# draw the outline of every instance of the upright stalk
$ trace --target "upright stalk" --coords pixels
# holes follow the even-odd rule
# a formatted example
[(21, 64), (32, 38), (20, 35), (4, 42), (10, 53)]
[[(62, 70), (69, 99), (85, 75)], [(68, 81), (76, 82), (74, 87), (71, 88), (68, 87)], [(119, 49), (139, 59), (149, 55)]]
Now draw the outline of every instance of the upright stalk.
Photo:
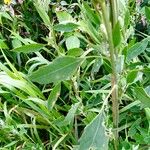
[[(119, 149), (118, 148), (118, 128), (119, 112), (119, 108), (118, 91), (118, 86), (117, 76), (116, 65), (117, 53), (115, 53), (116, 50), (113, 43), (112, 31), (113, 27), (117, 21), (117, 15), (115, 14), (113, 14), (113, 23), (110, 22), (110, 18), (109, 13), (107, 10), (107, 6), (105, 0), (99, 0), (101, 8), (104, 21), (104, 22), (106, 29), (108, 37), (108, 40), (110, 52), (110, 56), (112, 69), (112, 73), (111, 82), (112, 88), (116, 86), (112, 92), (112, 105), (113, 121), (113, 125), (115, 129), (114, 132), (115, 139), (114, 142), (115, 150)], [(111, 13), (116, 13), (116, 6), (115, 0), (111, 0), (111, 2), (113, 6), (111, 7), (113, 8)], [(113, 12), (114, 10), (115, 12)]]
[(118, 7), (117, 0), (110, 0), (111, 11), (112, 17), (112, 26), (114, 27), (116, 25), (118, 18)]

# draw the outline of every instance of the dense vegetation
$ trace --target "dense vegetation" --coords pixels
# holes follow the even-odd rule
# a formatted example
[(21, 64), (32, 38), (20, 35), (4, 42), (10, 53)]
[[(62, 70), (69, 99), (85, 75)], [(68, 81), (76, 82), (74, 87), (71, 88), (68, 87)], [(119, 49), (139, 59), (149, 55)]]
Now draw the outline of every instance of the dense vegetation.
[(0, 149), (5, 150), (109, 150), (146, 150), (150, 149), (150, 66), (150, 5), (149, 0), (90, 0), (68, 0), (64, 1), (58, 0), (19, 0), (15, 1), (5, 0), (0, 3), (0, 88)]

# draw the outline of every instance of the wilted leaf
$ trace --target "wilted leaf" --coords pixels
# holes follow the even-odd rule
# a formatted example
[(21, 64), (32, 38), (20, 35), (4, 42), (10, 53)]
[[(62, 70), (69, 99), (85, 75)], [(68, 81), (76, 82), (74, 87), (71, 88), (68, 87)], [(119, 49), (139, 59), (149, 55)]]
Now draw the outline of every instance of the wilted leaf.
[(105, 128), (106, 129), (104, 125), (104, 115), (105, 114), (102, 113), (98, 114), (96, 118), (88, 125), (86, 127), (84, 130), (84, 131), (79, 141), (80, 142), (79, 149), (80, 150), (108, 150), (108, 143), (109, 139), (107, 135), (106, 136), (106, 132)]
[(76, 70), (83, 59), (79, 58), (69, 57), (70, 56), (65, 56), (63, 57), (59, 57), (57, 58), (51, 63), (50, 64), (40, 68), (40, 69), (32, 73), (29, 77), (32, 81), (37, 82), (43, 84), (47, 84), (53, 82), (59, 82), (64, 80), (68, 80), (73, 74)]

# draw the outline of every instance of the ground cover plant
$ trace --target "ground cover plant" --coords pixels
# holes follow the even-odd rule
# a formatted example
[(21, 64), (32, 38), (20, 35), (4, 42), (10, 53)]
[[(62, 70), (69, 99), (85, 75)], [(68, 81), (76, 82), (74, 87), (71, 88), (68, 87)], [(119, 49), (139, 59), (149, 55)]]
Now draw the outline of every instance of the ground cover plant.
[(150, 49), (149, 45), (150, 39), (149, 35), (150, 31), (150, 4), (148, 0), (106, 0), (68, 0), (64, 1), (58, 0), (5, 0), (0, 2), (0, 87), (0, 149), (5, 150), (70, 150), (146, 150), (150, 149), (150, 75), (149, 55)]

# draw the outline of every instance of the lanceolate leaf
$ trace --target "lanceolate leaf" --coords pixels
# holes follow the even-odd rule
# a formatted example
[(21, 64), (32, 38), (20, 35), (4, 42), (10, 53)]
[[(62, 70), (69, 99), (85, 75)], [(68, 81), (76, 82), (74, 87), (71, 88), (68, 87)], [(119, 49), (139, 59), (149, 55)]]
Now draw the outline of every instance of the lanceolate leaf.
[(69, 57), (70, 56), (66, 56), (62, 57), (59, 57), (57, 58), (51, 63), (50, 64), (40, 68), (40, 69), (32, 73), (29, 77), (32, 81), (37, 82), (42, 84), (46, 84), (54, 82), (59, 82), (61, 81), (70, 79), (70, 78), (74, 73), (80, 64), (83, 59), (79, 58)]
[(65, 125), (73, 123), (73, 122), (75, 115), (76, 112), (80, 104), (80, 102), (76, 103), (75, 104), (71, 106), (71, 108), (68, 113), (66, 117), (65, 118), (64, 122), (62, 123)]
[(78, 26), (77, 24), (73, 23), (69, 22), (71, 23), (67, 23), (63, 24), (65, 23), (61, 24), (63, 23), (59, 24), (58, 24), (54, 26), (54, 30), (58, 31), (69, 32), (70, 32), (76, 29)]
[(27, 45), (24, 45), (20, 47), (18, 47), (14, 49), (13, 50), (13, 51), (18, 52), (28, 53), (32, 52), (36, 52), (42, 49), (45, 45), (41, 44), (31, 44)]
[(60, 94), (61, 89), (61, 85), (59, 82), (53, 89), (50, 94), (48, 98), (48, 109), (51, 110), (52, 110), (52, 109), (54, 106)]
[(104, 123), (104, 116), (103, 112), (101, 113), (88, 125), (87, 126), (84, 130), (84, 131), (79, 141), (80, 142), (79, 149), (80, 150), (108, 150), (108, 143), (109, 139), (107, 135), (106, 134)]
[(136, 96), (138, 99), (139, 100), (147, 107), (150, 107), (150, 97), (145, 91), (142, 87), (138, 87), (134, 89)]
[(148, 39), (145, 39), (139, 43), (137, 43), (130, 48), (128, 50), (127, 54), (126, 61), (129, 62), (134, 58), (136, 57), (143, 52), (144, 52), (144, 51), (146, 48), (148, 44)]
[(118, 21), (117, 24), (116, 24), (114, 29), (113, 30), (113, 42), (115, 47), (117, 47), (121, 42), (121, 37), (120, 24)]

